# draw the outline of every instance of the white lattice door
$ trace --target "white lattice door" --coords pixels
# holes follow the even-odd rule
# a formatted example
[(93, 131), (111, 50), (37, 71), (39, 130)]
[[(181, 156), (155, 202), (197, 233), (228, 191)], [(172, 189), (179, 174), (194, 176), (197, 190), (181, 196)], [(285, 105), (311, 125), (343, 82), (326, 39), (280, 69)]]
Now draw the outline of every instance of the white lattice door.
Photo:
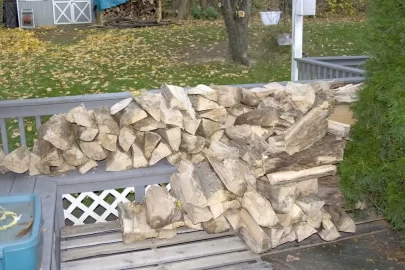
[(53, 0), (53, 4), (54, 22), (56, 24), (71, 24), (88, 23), (92, 23), (92, 17), (91, 0)]

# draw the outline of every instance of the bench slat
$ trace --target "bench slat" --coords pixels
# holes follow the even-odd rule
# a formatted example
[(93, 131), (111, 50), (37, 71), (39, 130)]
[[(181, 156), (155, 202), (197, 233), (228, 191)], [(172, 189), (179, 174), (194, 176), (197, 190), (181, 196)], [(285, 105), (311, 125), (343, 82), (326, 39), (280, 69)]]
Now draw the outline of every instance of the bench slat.
[[(80, 248), (79, 247), (87, 241), (94, 243), (97, 241), (91, 241), (87, 238), (82, 241), (74, 243), (74, 241), (61, 242), (61, 249), (69, 249), (62, 252), (62, 261), (69, 261), (92, 257), (99, 255), (105, 255), (147, 249), (173, 245), (203, 240), (226, 237), (234, 235), (234, 232), (227, 232), (219, 234), (209, 234), (203, 231), (198, 232), (178, 234), (175, 238), (169, 239), (148, 239), (139, 243), (129, 244), (123, 244), (121, 235), (120, 233), (118, 238), (114, 233), (114, 239), (110, 238), (110, 242), (106, 241), (102, 243), (101, 239), (98, 240), (99, 245), (88, 246)], [(111, 242), (116, 240), (116, 243)], [(76, 240), (82, 240), (81, 238)]]
[(0, 181), (0, 196), (8, 196), (11, 190), (14, 183), (15, 177), (16, 179), (16, 174), (12, 172), (10, 172), (6, 174), (1, 176), (2, 179)]
[(0, 118), (0, 129), (2, 142), (3, 148), (4, 153), (7, 154), (9, 153), (8, 141), (7, 134), (6, 123), (4, 118)]
[(61, 229), (61, 237), (64, 238), (68, 238), (87, 235), (93, 235), (100, 233), (116, 231), (120, 231), (120, 226), (119, 221), (112, 221), (108, 222), (91, 224), (79, 225), (71, 226), (67, 226)]

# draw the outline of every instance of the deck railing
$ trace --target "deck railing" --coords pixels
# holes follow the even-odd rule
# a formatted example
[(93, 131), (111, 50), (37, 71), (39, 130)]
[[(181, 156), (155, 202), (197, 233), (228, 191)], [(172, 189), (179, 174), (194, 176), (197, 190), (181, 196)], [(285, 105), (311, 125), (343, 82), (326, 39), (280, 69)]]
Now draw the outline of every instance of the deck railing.
[(342, 57), (315, 57), (301, 58), (295, 59), (298, 64), (299, 80), (312, 80), (347, 79), (351, 79), (355, 80), (358, 79), (363, 80), (365, 76), (365, 71), (363, 68), (365, 63), (368, 58), (367, 56), (346, 56)]

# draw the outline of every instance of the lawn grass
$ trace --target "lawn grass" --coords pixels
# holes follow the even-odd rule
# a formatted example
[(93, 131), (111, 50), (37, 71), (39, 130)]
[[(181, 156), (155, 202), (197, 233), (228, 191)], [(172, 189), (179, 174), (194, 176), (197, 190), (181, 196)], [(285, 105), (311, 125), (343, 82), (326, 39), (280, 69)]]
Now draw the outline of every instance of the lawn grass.
[[(192, 86), (198, 84), (240, 84), (290, 80), (290, 54), (285, 49), (283, 53), (273, 53), (267, 49), (265, 40), (269, 30), (259, 22), (255, 22), (250, 25), (250, 54), (253, 63), (250, 68), (242, 67), (223, 61), (227, 48), (226, 34), (223, 22), (219, 21), (209, 22), (190, 21), (185, 25), (138, 29), (108, 29), (86, 28), (74, 29), (50, 28), (33, 31), (10, 29), (0, 29), (0, 100), (49, 97), (114, 92), (129, 91), (158, 88), (163, 82), (184, 86)], [(358, 55), (367, 54), (366, 44), (364, 38), (366, 31), (364, 22), (345, 21), (341, 22), (329, 22), (306, 19), (304, 37), (304, 51), (309, 56), (319, 56)], [(19, 147), (19, 137), (16, 120), (10, 120), (8, 128), (11, 148)], [(34, 135), (34, 121), (26, 119), (27, 137), (29, 145)]]

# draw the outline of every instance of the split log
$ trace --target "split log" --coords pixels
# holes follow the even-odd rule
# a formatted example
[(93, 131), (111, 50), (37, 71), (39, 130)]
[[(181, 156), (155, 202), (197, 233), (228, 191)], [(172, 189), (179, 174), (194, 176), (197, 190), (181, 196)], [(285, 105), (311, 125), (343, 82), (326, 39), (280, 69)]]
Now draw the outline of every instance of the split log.
[(152, 153), (161, 140), (161, 136), (159, 134), (151, 132), (147, 132), (145, 133), (144, 142), (144, 155), (148, 161), (151, 157)]
[(178, 167), (179, 166), (182, 159), (182, 157), (181, 152), (176, 152), (174, 153), (173, 153), (167, 157), (168, 162), (172, 165), (176, 167)]
[(146, 91), (142, 91), (139, 95), (134, 97), (135, 101), (152, 117), (155, 121), (160, 122), (161, 118), (160, 106), (163, 101), (162, 95), (160, 94), (153, 94), (149, 93)]
[(298, 112), (293, 103), (288, 97), (285, 92), (281, 92), (274, 96), (270, 96), (262, 100), (258, 106), (258, 109), (271, 108), (273, 108), (283, 113), (287, 113), (287, 112), (297, 117), (302, 117), (303, 113), (302, 112)]
[(220, 106), (218, 108), (207, 111), (203, 111), (197, 114), (199, 118), (204, 118), (224, 124), (226, 122), (228, 115), (228, 113), (225, 107)]
[(223, 127), (220, 123), (207, 119), (203, 118), (196, 132), (196, 134), (201, 136), (205, 138), (209, 138), (213, 135), (218, 131), (222, 129)]
[(127, 105), (124, 109), (116, 114), (116, 119), (118, 120), (121, 127), (128, 126), (133, 124), (141, 120), (146, 118), (148, 116), (146, 112), (141, 108), (141, 106), (134, 101), (133, 101)]
[(285, 92), (290, 96), (290, 100), (293, 102), (294, 106), (304, 114), (308, 112), (311, 109), (315, 102), (315, 98), (316, 98), (315, 92), (311, 85), (307, 84), (301, 84), (292, 82), (288, 82), (285, 88)]
[(284, 92), (286, 87), (278, 83), (271, 83), (269, 84), (262, 86), (264, 87), (259, 87), (250, 89), (250, 91), (254, 92), (259, 99), (263, 99), (271, 95), (273, 95)]
[(330, 120), (328, 120), (328, 127), (327, 132), (336, 136), (337, 137), (341, 138), (345, 138), (348, 137), (349, 133), (350, 133), (351, 125)]
[(204, 208), (208, 206), (208, 202), (207, 198), (204, 193), (200, 182), (192, 164), (186, 161), (181, 161), (179, 168), (180, 177), (181, 183), (181, 189), (185, 202), (201, 208)]
[[(341, 162), (343, 158), (346, 141), (336, 139), (335, 135), (327, 135), (320, 140), (316, 142), (310, 147), (302, 151), (289, 155), (288, 153), (275, 151), (277, 153), (268, 153), (266, 159), (263, 160), (263, 166), (266, 173), (281, 171), (310, 169), (310, 168), (322, 165), (326, 165), (335, 164)], [(279, 147), (275, 141), (273, 143), (276, 149)], [(274, 140), (272, 136), (270, 139)]]
[(351, 103), (357, 100), (358, 92), (361, 88), (363, 84), (359, 84), (353, 85), (354, 84), (349, 84), (333, 90), (332, 89), (332, 93), (336, 102), (341, 103)]
[(68, 122), (73, 123), (75, 123), (80, 126), (87, 127), (91, 127), (92, 125), (92, 120), (83, 104), (81, 104), (81, 105), (72, 109), (67, 113), (65, 118)]
[(185, 151), (190, 154), (196, 154), (202, 151), (205, 145), (205, 140), (203, 137), (191, 135), (185, 132), (181, 132), (181, 140), (180, 149), (181, 151)]
[(67, 163), (62, 159), (62, 161), (60, 165), (59, 166), (51, 167), (50, 166), (51, 173), (52, 175), (56, 175), (65, 173), (71, 171), (76, 170), (76, 167), (71, 165)]
[(30, 164), (30, 153), (29, 149), (25, 146), (21, 146), (7, 155), (5, 157), (2, 163), (5, 168), (9, 171), (11, 171), (15, 173), (24, 173), (29, 170)]
[(228, 113), (232, 115), (237, 117), (241, 115), (246, 113), (251, 112), (254, 110), (252, 107), (249, 107), (245, 105), (241, 104), (238, 104), (231, 107), (227, 108)]
[(192, 119), (196, 119), (196, 115), (189, 98), (186, 93), (184, 89), (181, 87), (176, 86), (172, 85), (163, 84), (161, 88), (162, 92), (163, 99), (165, 100), (168, 108), (171, 109), (176, 109), (180, 110), (185, 111), (190, 115)]
[(215, 141), (219, 141), (223, 138), (224, 134), (225, 133), (223, 129), (219, 129), (221, 130), (216, 131), (212, 136), (206, 139), (206, 144), (205, 142), (206, 147), (209, 147), (212, 142)]
[(272, 185), (285, 184), (293, 182), (298, 182), (321, 177), (325, 176), (334, 175), (336, 174), (336, 165), (326, 165), (322, 166), (316, 167), (299, 171), (289, 171), (272, 173), (266, 175)]
[(102, 107), (94, 110), (94, 114), (96, 121), (98, 125), (98, 128), (101, 133), (111, 134), (115, 135), (119, 135), (119, 131), (120, 129), (118, 124), (110, 114), (110, 110), (106, 107)]
[(321, 238), (325, 241), (331, 241), (335, 240), (340, 237), (340, 233), (338, 231), (336, 227), (331, 220), (331, 216), (327, 213), (323, 213), (322, 224), (322, 230), (318, 233)]
[(113, 152), (107, 157), (106, 162), (106, 171), (119, 171), (128, 170), (132, 168), (133, 166), (133, 162), (131, 159), (130, 155), (127, 153), (122, 151), (118, 148), (117, 150)]
[(147, 192), (145, 196), (145, 205), (146, 211), (147, 221), (150, 227), (154, 229), (160, 229), (172, 223), (181, 219), (182, 215), (176, 204), (176, 199), (170, 195), (166, 188), (159, 186), (152, 186)]
[[(50, 174), (50, 170), (49, 166), (43, 166), (39, 155), (32, 152), (31, 152), (30, 156), (29, 175), (32, 176), (43, 174), (47, 175)], [(1, 153), (0, 154), (0, 173), (5, 173), (9, 170), (4, 167), (3, 162), (1, 157)], [(1, 148), (0, 151), (1, 152)]]
[(242, 88), (237, 87), (225, 86), (210, 85), (211, 88), (217, 93), (218, 97), (218, 104), (224, 107), (230, 107), (235, 105), (241, 102), (242, 98)]
[(236, 116), (229, 114), (228, 115), (226, 121), (224, 125), (225, 125), (225, 128), (228, 128), (234, 126), (236, 120)]
[(234, 201), (226, 201), (212, 205), (209, 206), (210, 210), (213, 215), (214, 220), (215, 219), (222, 215), (226, 211), (229, 209), (237, 209), (241, 208), (241, 204), (236, 200), (232, 200)]
[(117, 150), (117, 141), (118, 137), (117, 135), (109, 134), (102, 133), (100, 132), (97, 137), (97, 140), (100, 145), (105, 149), (109, 151), (113, 152)]
[(194, 136), (201, 122), (201, 119), (192, 119), (191, 116), (189, 116), (187, 112), (183, 111), (184, 112), (181, 112), (183, 116), (183, 130), (184, 130), (190, 134)]
[(252, 188), (257, 189), (257, 182), (256, 178), (252, 175), (246, 174), (244, 177), (247, 184), (251, 186)]
[(259, 136), (259, 137), (263, 139), (267, 139), (271, 134), (268, 130), (261, 127), (247, 124), (243, 124), (245, 125), (240, 125), (229, 127), (225, 129), (225, 133), (230, 139), (247, 143), (250, 143), (253, 139), (253, 134), (255, 134)]
[(315, 179), (311, 179), (303, 181), (301, 181), (295, 184), (297, 188), (297, 193), (298, 195), (301, 194), (305, 196), (307, 196), (313, 194), (318, 194), (318, 180), (316, 177)]
[(161, 229), (156, 231), (157, 235), (155, 235), (156, 238), (161, 239), (171, 239), (177, 236), (177, 230), (175, 229)]
[(190, 162), (194, 164), (196, 164), (204, 161), (206, 158), (205, 154), (204, 153), (203, 154), (204, 150), (196, 154), (191, 155)]
[[(179, 126), (177, 127), (183, 128), (183, 115), (180, 110), (176, 109), (171, 109), (167, 107), (165, 102), (161, 102), (160, 108), (161, 114), (161, 122), (168, 125)], [(166, 128), (164, 127), (159, 127), (162, 128)]]
[(206, 156), (211, 165), (227, 189), (232, 192), (238, 196), (243, 196), (246, 190), (247, 186), (246, 182), (244, 178), (244, 175), (241, 169), (240, 163), (238, 159), (230, 159), (230, 158), (222, 160), (211, 156), (207, 154)]
[(59, 150), (50, 143), (49, 142), (42, 139), (44, 130), (46, 130), (41, 128), (47, 123), (41, 125), (40, 129), (38, 131), (38, 140), (37, 138), (38, 149), (39, 155), (41, 159), (41, 166), (58, 166), (62, 163), (62, 158), (59, 153)]
[(137, 131), (140, 131), (145, 132), (155, 130), (161, 128), (166, 128), (166, 124), (161, 122), (157, 122), (154, 118), (150, 117), (147, 117), (139, 121), (132, 125), (133, 129)]
[(341, 207), (337, 206), (326, 206), (325, 209), (330, 215), (331, 216), (331, 220), (336, 227), (337, 227), (338, 231), (344, 232), (353, 233), (356, 231), (356, 227), (354, 222)]
[(217, 92), (215, 91), (211, 88), (205, 85), (201, 85), (201, 84), (195, 87), (188, 90), (187, 93), (189, 95), (200, 95), (210, 100), (217, 102), (218, 98)]
[(235, 122), (235, 125), (245, 125), (243, 124), (265, 127), (274, 127), (278, 123), (279, 115), (278, 111), (272, 108), (268, 108), (266, 109), (257, 109), (250, 112), (245, 113), (238, 116)]
[(231, 147), (217, 140), (213, 140), (210, 145), (209, 149), (207, 151), (207, 155), (209, 155), (214, 158), (221, 160), (227, 159), (238, 159), (239, 157), (239, 152), (237, 148), (233, 147)]
[(198, 95), (191, 95), (190, 98), (191, 103), (194, 110), (198, 112), (203, 111), (205, 111), (219, 108), (219, 106), (216, 102), (202, 96)]
[(258, 179), (256, 183), (258, 193), (270, 201), (273, 208), (276, 213), (281, 214), (285, 214), (289, 212), (293, 206), (295, 202), (296, 198), (296, 187), (294, 184), (290, 184), (277, 186), (272, 186), (269, 181), (265, 181)]
[(305, 217), (304, 213), (298, 205), (294, 204), (293, 205), (288, 213), (284, 214), (277, 214), (278, 220), (279, 218), (280, 223), (283, 227), (287, 227), (291, 226), (296, 223), (302, 221), (304, 221), (306, 217)]
[(247, 89), (242, 88), (242, 98), (240, 102), (245, 105), (249, 106), (254, 107), (259, 105), (260, 101), (256, 94), (253, 92)]
[(327, 117), (329, 113), (328, 108), (329, 104), (326, 102), (321, 105), (312, 109), (300, 120), (296, 124), (292, 126), (287, 130), (285, 134), (286, 148), (287, 153), (291, 155), (297, 152), (302, 151), (312, 146), (316, 142), (325, 136), (327, 129)]
[(127, 152), (130, 148), (134, 142), (136, 138), (132, 129), (133, 128), (125, 127), (125, 126), (120, 129), (120, 133), (118, 137), (118, 140), (119, 144), (123, 150)]
[(275, 247), (279, 246), (280, 241), (284, 233), (284, 227), (280, 226), (281, 225), (277, 225), (271, 228), (262, 228), (264, 231), (268, 236), (271, 242), (271, 247), (273, 248), (277, 248)]
[(120, 101), (113, 105), (110, 109), (110, 113), (111, 115), (115, 115), (120, 112), (124, 109), (132, 102), (133, 102), (133, 98), (131, 97)]
[(263, 197), (255, 190), (252, 188), (248, 188), (248, 189), (243, 196), (242, 201), (242, 207), (248, 211), (252, 217), (260, 226), (267, 227), (271, 227), (277, 224), (279, 221), (269, 201), (268, 201)]
[(324, 206), (325, 202), (320, 200), (315, 196), (299, 196), (295, 202), (308, 217), (313, 217), (317, 215), (322, 208)]
[(308, 225), (309, 226), (315, 229), (319, 229), (321, 225), (323, 217), (323, 209), (317, 213), (317, 214), (310, 217), (308, 216), (305, 221)]
[(189, 217), (193, 224), (197, 224), (203, 222), (205, 222), (211, 219), (212, 219), (212, 214), (208, 208), (208, 207), (203, 208), (197, 207), (191, 204), (187, 203), (186, 202), (183, 193), (181, 185), (182, 184), (180, 180), (180, 174), (173, 174), (170, 180), (171, 192), (170, 190), (171, 195), (180, 201), (182, 208), (187, 214), (188, 218)]
[(79, 140), (90, 142), (94, 140), (98, 134), (99, 132), (98, 128), (86, 127), (79, 127), (78, 136), (81, 139)]
[(81, 174), (85, 174), (86, 173), (93, 168), (94, 168), (98, 166), (97, 162), (94, 162), (96, 161), (89, 159), (91, 160), (89, 160), (84, 164), (79, 167), (79, 171)]
[(89, 160), (88, 159), (84, 153), (82, 151), (77, 144), (78, 143), (74, 143), (71, 148), (65, 151), (61, 151), (61, 155), (65, 161), (69, 164), (73, 166), (79, 166), (87, 162)]
[(279, 242), (279, 245), (281, 245), (288, 242), (292, 242), (296, 240), (296, 236), (295, 232), (292, 227), (283, 227), (284, 231), (282, 236)]
[(101, 146), (99, 142), (95, 141), (91, 142), (87, 142), (81, 141), (79, 143), (81, 149), (85, 155), (89, 158), (98, 161), (103, 160), (108, 157), (108, 152)]
[[(0, 173), (4, 174), (8, 172), (9, 170), (3, 165), (4, 161), (5, 155), (1, 147), (0, 148)], [(36, 168), (34, 168), (34, 173), (35, 173), (37, 174), (33, 174), (35, 175), (40, 173), (36, 173), (39, 170)], [(30, 167), (29, 169), (31, 174), (31, 166), (32, 162), (30, 160)], [(40, 160), (39, 156), (38, 159)]]
[(173, 151), (178, 151), (181, 143), (181, 129), (178, 127), (173, 127), (175, 128), (167, 129), (158, 129), (157, 131), (158, 133), (166, 143), (167, 144), (168, 144)]
[(227, 221), (223, 215), (222, 215), (217, 218), (202, 223), (202, 228), (203, 226), (204, 231), (210, 234), (215, 234), (227, 231), (231, 228), (230, 227)]
[(314, 234), (318, 232), (313, 228), (309, 226), (306, 222), (300, 222), (298, 223), (293, 225), (292, 227), (296, 235), (296, 238), (298, 242), (300, 242)]
[(194, 230), (199, 230), (199, 231), (203, 230), (202, 225), (203, 224), (199, 223), (194, 224), (188, 216), (187, 214), (183, 214), (183, 216), (184, 222), (186, 227)]
[(231, 226), (236, 232), (239, 231), (241, 224), (240, 219), (240, 215), (241, 209), (231, 209), (233, 208), (226, 210), (223, 214), (226, 219)]
[(144, 155), (142, 148), (137, 141), (136, 139), (135, 141), (132, 145), (131, 150), (132, 148), (132, 164), (134, 168), (139, 168), (146, 167), (148, 166), (148, 162)]
[(239, 235), (245, 242), (253, 252), (257, 253), (261, 253), (266, 251), (271, 248), (271, 241), (267, 234), (263, 230), (256, 222), (248, 212), (243, 208), (240, 213), (240, 224)]
[(166, 144), (162, 142), (160, 142), (157, 147), (153, 150), (149, 163), (149, 165), (153, 165), (155, 164), (164, 158), (170, 155), (172, 152)]
[(152, 238), (156, 236), (156, 231), (149, 226), (147, 222), (146, 210), (143, 204), (132, 202), (126, 203), (119, 203), (117, 208), (121, 227), (122, 237), (124, 244), (128, 244), (136, 242), (140, 242), (145, 240), (148, 238)]
[(43, 136), (41, 138), (51, 143), (52, 145), (61, 150), (68, 150), (72, 146), (75, 141), (75, 135), (74, 130), (72, 124), (65, 120), (65, 115), (61, 114), (59, 115), (53, 115), (48, 122), (44, 124), (39, 128), (43, 129)]

